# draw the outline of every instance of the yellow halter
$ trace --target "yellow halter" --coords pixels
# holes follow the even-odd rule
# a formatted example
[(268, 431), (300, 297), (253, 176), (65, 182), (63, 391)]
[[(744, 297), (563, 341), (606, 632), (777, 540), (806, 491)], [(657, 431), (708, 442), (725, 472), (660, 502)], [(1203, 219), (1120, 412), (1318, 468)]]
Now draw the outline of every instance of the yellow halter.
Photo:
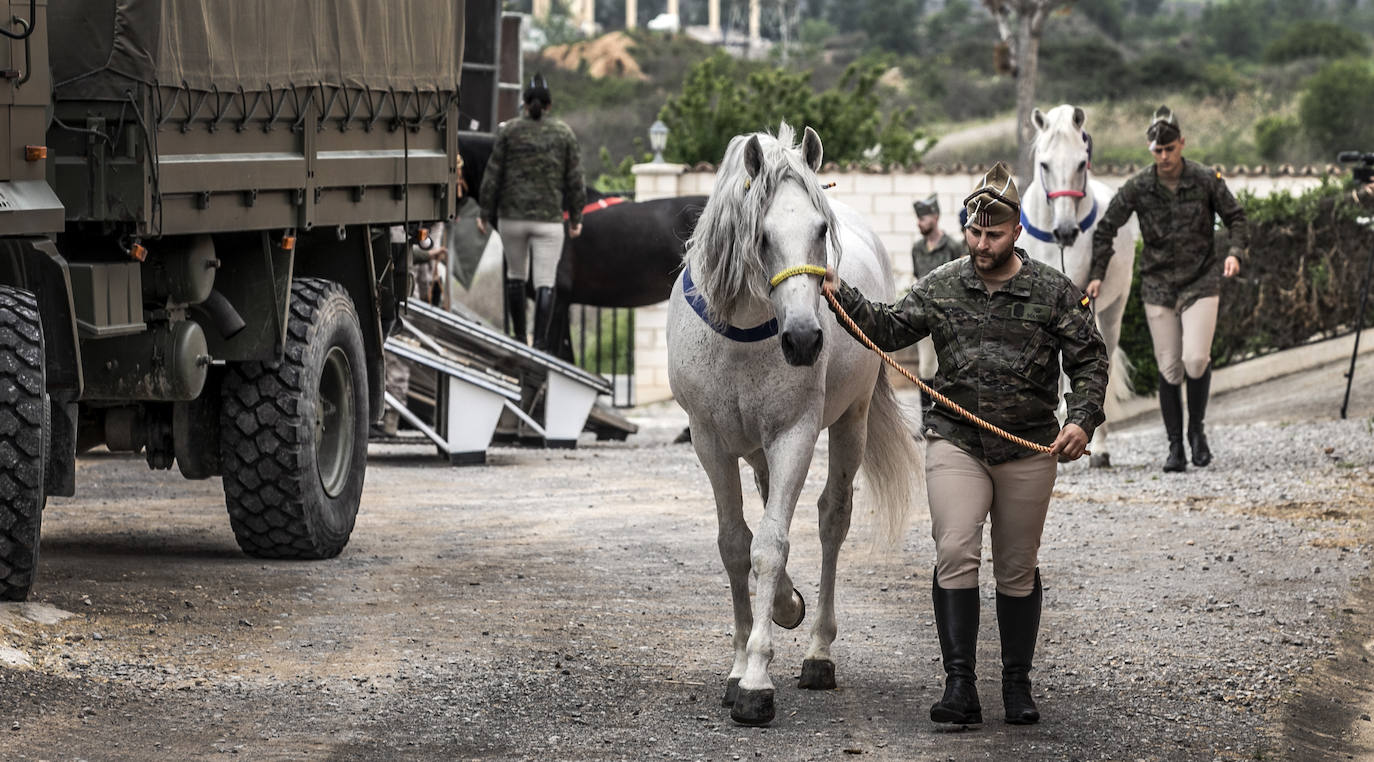
[(770, 280), (770, 287), (775, 288), (783, 281), (793, 276), (807, 274), (812, 275), (816, 275), (824, 277), (826, 273), (826, 268), (816, 265), (800, 265), (791, 267), (785, 269), (773, 276)]

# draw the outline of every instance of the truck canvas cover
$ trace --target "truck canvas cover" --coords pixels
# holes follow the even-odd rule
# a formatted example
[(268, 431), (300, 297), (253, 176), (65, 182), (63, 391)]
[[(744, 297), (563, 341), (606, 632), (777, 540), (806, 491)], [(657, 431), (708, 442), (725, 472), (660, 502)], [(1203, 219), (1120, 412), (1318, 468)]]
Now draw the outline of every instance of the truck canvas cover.
[(64, 0), (49, 6), (54, 89), (56, 100), (126, 100), (126, 92), (144, 85), (226, 93), (249, 92), (317, 85), (354, 90), (384, 90), (452, 93), (458, 89), (463, 49), (463, 3), (459, 0)]

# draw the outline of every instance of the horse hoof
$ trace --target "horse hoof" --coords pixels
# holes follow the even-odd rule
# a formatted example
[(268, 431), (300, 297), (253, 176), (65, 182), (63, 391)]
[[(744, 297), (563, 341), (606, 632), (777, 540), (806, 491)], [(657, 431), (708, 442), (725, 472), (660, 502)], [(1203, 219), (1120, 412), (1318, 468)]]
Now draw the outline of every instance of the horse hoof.
[(785, 623), (778, 620), (774, 615), (773, 622), (781, 628), (790, 630), (796, 628), (801, 625), (805, 618), (806, 612), (806, 606), (804, 598), (798, 590), (794, 587), (793, 592), (793, 597), (800, 609), (799, 613), (795, 621), (790, 623)]
[(739, 688), (740, 678), (728, 678), (725, 693), (722, 702), (722, 706), (732, 708), (735, 704), (739, 694)]
[(833, 661), (826, 659), (804, 659), (802, 666), (802, 671), (797, 685), (802, 689), (819, 690), (836, 690), (835, 667)]
[(1090, 468), (1111, 468), (1111, 462), (1109, 453), (1103, 453), (1095, 453), (1090, 456)]
[(775, 718), (774, 695), (774, 689), (758, 690), (740, 689), (731, 711), (731, 719), (738, 724), (749, 726), (766, 726)]

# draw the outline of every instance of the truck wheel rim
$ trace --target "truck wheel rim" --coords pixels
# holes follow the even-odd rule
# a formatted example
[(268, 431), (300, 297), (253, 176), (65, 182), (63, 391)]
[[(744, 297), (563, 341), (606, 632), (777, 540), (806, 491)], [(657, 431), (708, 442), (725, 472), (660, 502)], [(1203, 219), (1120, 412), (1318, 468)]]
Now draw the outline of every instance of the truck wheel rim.
[(356, 412), (353, 403), (354, 393), (350, 363), (342, 347), (332, 347), (324, 361), (317, 400), (316, 433), (316, 461), (323, 489), (330, 498), (338, 497), (348, 482), (354, 439), (354, 420)]

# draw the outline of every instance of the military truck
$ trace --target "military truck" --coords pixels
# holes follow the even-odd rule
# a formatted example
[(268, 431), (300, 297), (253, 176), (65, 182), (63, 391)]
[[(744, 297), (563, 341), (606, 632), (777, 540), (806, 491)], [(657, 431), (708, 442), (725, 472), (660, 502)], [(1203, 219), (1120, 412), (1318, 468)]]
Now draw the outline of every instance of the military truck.
[[(383, 342), (404, 303), (409, 245), (393, 243), (388, 230), (400, 225), (410, 240), (422, 235), (422, 222), (452, 218), (458, 193), (459, 92), (465, 39), (465, 2), (446, 0), (3, 0), (6, 21), (0, 24), (0, 146), (8, 149), (0, 159), (0, 599), (24, 599), (33, 586), (45, 498), (76, 495), (76, 455), (94, 448), (144, 455), (151, 469), (177, 468), (190, 480), (221, 475), (232, 533), (245, 553), (262, 558), (320, 559), (336, 556), (350, 539), (363, 488), (369, 423), (382, 412)], [(500, 2), (468, 2), (489, 36), (499, 20)], [(500, 89), (490, 76), (480, 97), (497, 102)]]

